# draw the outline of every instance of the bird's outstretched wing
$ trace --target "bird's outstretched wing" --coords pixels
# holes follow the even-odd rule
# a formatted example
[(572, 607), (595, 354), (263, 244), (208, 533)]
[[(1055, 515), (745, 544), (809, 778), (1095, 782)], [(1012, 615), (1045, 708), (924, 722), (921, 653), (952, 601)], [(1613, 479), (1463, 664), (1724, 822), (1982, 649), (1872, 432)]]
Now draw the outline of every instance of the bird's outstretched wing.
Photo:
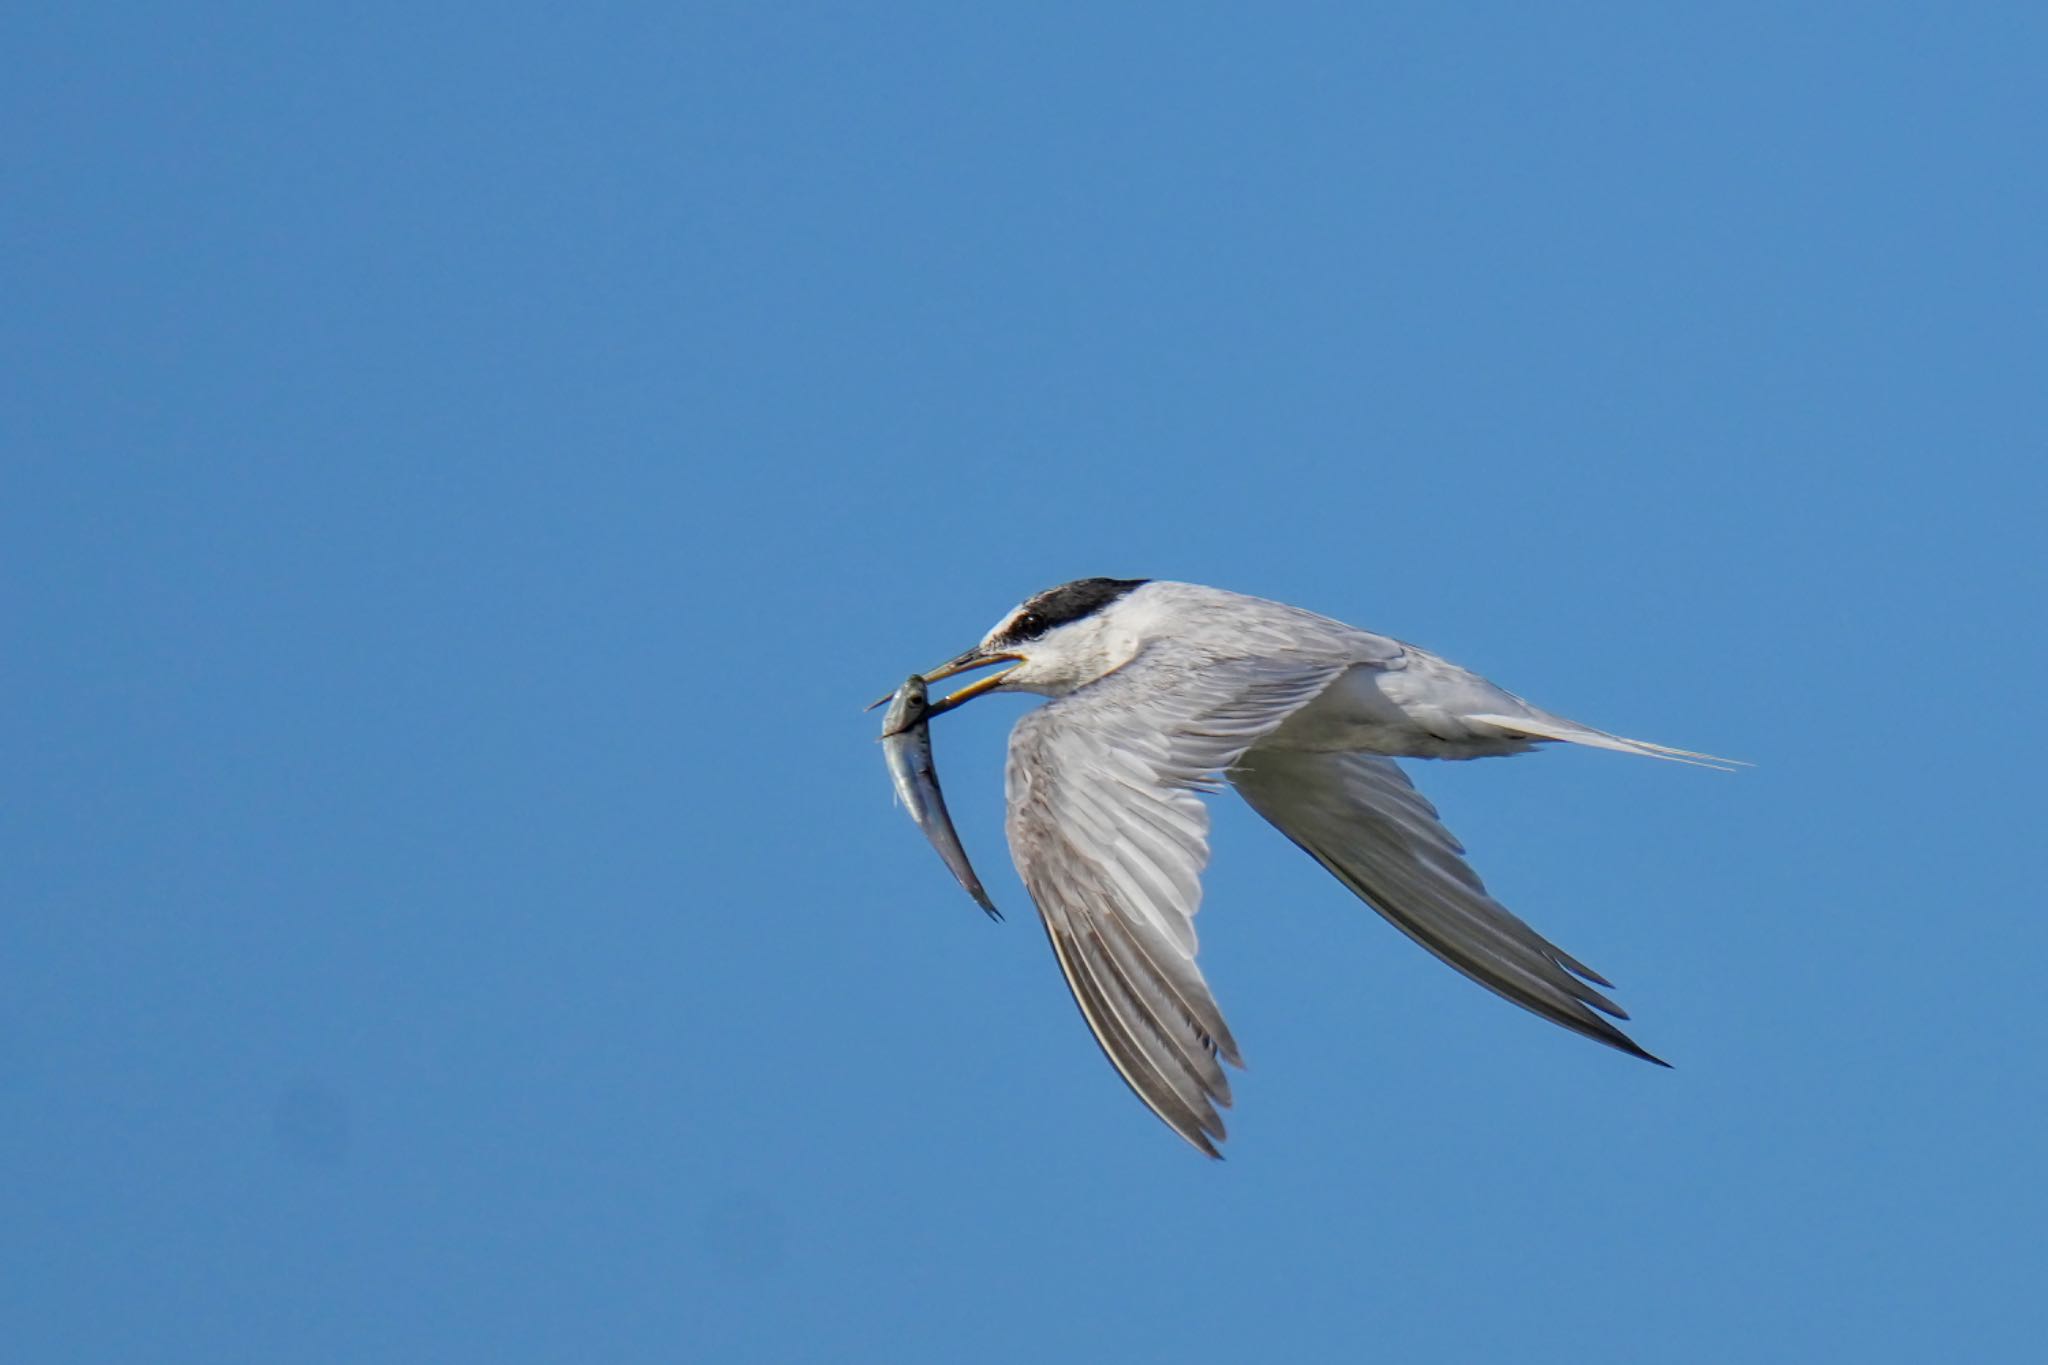
[(1231, 1103), (1222, 1061), (1242, 1066), (1235, 1043), (1196, 963), (1200, 873), (1207, 860), (1208, 815), (1199, 795), (1252, 744), (1324, 689), (1343, 668), (1250, 659), (1218, 660), (1165, 642), (1101, 680), (1026, 715), (1012, 731), (1007, 768), (1008, 838), (1019, 873), (1038, 907), (1053, 949), (1083, 1016), (1105, 1053), (1134, 1092), (1179, 1135), (1212, 1157), (1225, 1130), (1216, 1108)]
[(1463, 848), (1439, 820), (1437, 812), (1391, 759), (1371, 755), (1259, 748), (1242, 755), (1227, 776), (1254, 809), (1393, 924), (1451, 966), (1502, 996), (1566, 1028), (1663, 1066), (1601, 1015), (1629, 1017), (1591, 984), (1612, 985), (1542, 937), (1487, 894), (1480, 880), (1462, 858)]

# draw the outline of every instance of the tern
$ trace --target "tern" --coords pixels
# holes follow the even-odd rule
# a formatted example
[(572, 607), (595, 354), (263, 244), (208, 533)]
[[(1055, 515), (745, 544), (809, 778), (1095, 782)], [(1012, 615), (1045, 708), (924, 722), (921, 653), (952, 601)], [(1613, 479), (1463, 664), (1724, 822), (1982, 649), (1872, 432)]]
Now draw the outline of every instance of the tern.
[(1008, 745), (1006, 831), (1013, 858), (1085, 1022), (1124, 1082), (1173, 1131), (1212, 1158), (1226, 1132), (1218, 1111), (1232, 1102), (1224, 1064), (1243, 1067), (1238, 1045), (1197, 964), (1196, 916), (1208, 853), (1205, 796), (1226, 782), (1264, 818), (1398, 929), (1461, 973), (1516, 1004), (1599, 1043), (1664, 1066), (1608, 1020), (1629, 1017), (1599, 989), (1612, 984), (1537, 933), (1490, 896), (1435, 811), (1393, 759), (1509, 756), (1558, 741), (1718, 768), (1734, 761), (1613, 735), (1539, 709), (1470, 671), (1420, 648), (1288, 605), (1192, 583), (1087, 577), (1038, 593), (1009, 611), (978, 644), (924, 676), (930, 681), (1007, 664), (929, 706), (930, 718), (991, 692), (1028, 692), (1053, 698), (1018, 721)]

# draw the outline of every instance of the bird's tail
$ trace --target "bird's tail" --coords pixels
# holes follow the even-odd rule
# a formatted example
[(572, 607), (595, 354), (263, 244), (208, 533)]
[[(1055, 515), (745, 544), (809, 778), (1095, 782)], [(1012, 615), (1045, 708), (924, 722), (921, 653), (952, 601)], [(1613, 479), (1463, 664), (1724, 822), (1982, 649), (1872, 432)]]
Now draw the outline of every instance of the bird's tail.
[(1465, 716), (1465, 720), (1493, 725), (1511, 733), (1537, 739), (1558, 741), (1644, 756), (1722, 771), (1731, 771), (1752, 765), (1746, 762), (1662, 745), (1615, 735), (1547, 714), (1537, 713), (1529, 715), (1481, 714)]

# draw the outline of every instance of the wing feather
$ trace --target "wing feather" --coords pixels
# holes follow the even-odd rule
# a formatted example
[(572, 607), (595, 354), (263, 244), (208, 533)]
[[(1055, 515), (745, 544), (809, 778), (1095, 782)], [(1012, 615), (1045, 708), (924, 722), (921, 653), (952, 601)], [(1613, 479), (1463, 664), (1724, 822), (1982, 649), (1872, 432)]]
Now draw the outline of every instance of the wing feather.
[(1218, 1109), (1232, 1102), (1223, 1062), (1242, 1066), (1236, 1043), (1196, 962), (1200, 875), (1207, 860), (1208, 815), (1200, 797), (1244, 751), (1335, 680), (1343, 665), (1210, 658), (1164, 642), (1109, 676), (1024, 716), (1012, 734), (1007, 774), (1008, 832), (1012, 853), (1081, 1013), (1106, 1055), (1135, 1094), (1183, 1138), (1213, 1157), (1225, 1131)]
[(1253, 808), (1398, 928), (1457, 970), (1516, 1004), (1597, 1041), (1664, 1066), (1601, 1015), (1629, 1017), (1594, 985), (1612, 985), (1544, 938), (1488, 895), (1438, 814), (1391, 759), (1363, 754), (1256, 748), (1241, 756), (1228, 777)]
[(1175, 1069), (1163, 1064), (1157, 1045), (1150, 1048), (1131, 1023), (1137, 1012), (1134, 1004), (1120, 1011), (1110, 998), (1117, 979), (1087, 942), (1065, 927), (1054, 927), (1049, 920), (1045, 925), (1057, 958), (1082, 1014), (1101, 1048), (1127, 1084), (1167, 1124), (1208, 1155), (1219, 1156), (1211, 1139), (1223, 1137), (1222, 1121), (1205, 1099), (1188, 1099), (1184, 1077)]

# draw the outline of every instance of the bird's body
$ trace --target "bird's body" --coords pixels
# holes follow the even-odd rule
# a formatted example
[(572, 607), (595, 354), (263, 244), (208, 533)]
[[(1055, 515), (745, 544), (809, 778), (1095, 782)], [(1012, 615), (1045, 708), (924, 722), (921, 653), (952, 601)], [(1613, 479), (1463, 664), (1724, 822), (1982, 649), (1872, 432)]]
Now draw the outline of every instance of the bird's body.
[(1008, 837), (1018, 870), (1039, 909), (1059, 963), (1096, 1038), (1131, 1088), (1185, 1139), (1214, 1156), (1230, 1094), (1222, 1062), (1241, 1065), (1235, 1041), (1197, 965), (1195, 925), (1209, 824), (1201, 796), (1226, 780), (1255, 810), (1409, 936), (1478, 983), (1576, 1032), (1654, 1062), (1604, 1016), (1627, 1017), (1594, 987), (1608, 983), (1538, 935), (1487, 895), (1456, 842), (1392, 758), (1470, 758), (1521, 753), (1543, 742), (1566, 741), (1698, 764), (1720, 760), (1607, 734), (1545, 712), (1467, 670), (1411, 645), (1283, 604), (1193, 584), (1088, 578), (1040, 594), (1011, 611), (976, 647), (929, 676), (936, 678), (1014, 659), (1016, 665), (933, 706), (933, 716), (985, 690), (1033, 691), (1053, 699), (1017, 722), (1007, 763)]

